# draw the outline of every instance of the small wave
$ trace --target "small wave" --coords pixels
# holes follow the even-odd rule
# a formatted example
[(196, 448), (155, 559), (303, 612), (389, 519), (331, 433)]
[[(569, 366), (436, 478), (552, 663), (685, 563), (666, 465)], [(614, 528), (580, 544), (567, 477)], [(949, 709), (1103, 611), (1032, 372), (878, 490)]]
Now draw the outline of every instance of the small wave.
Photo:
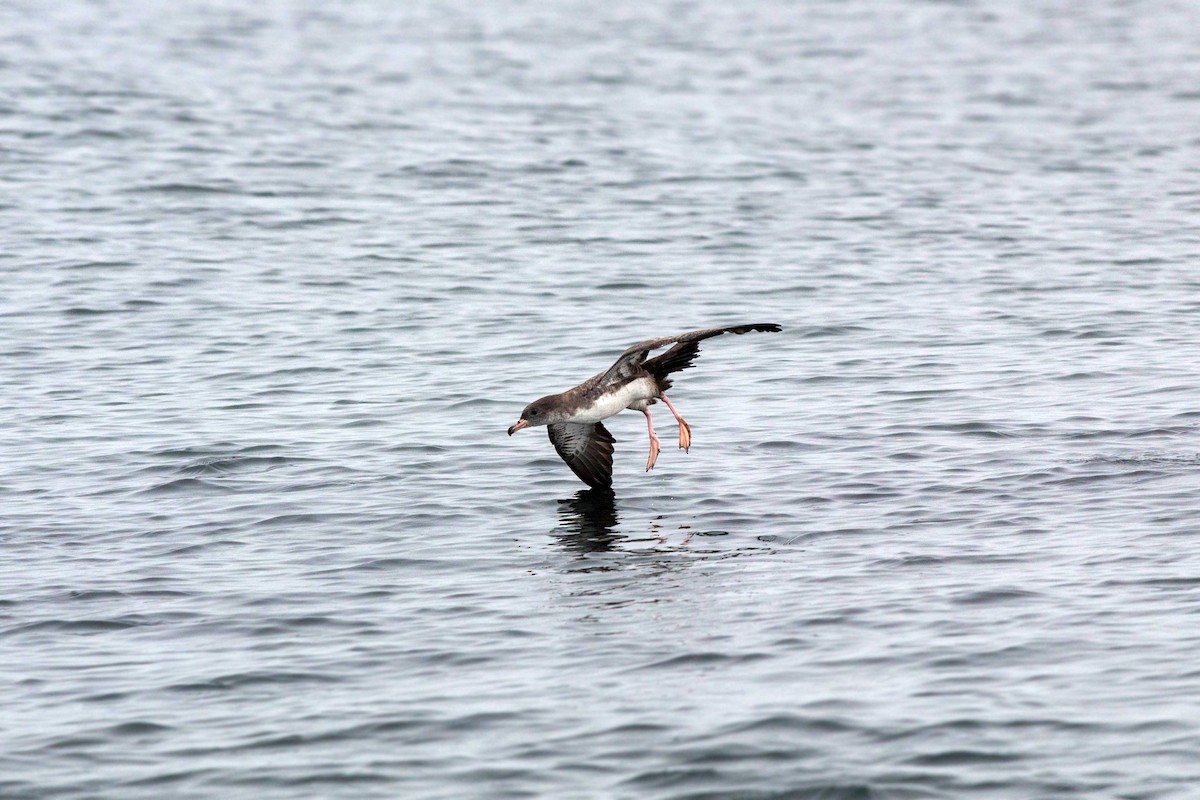
[(1011, 753), (976, 751), (977, 750), (950, 750), (912, 757), (905, 762), (915, 766), (936, 767), (977, 765), (1007, 763), (1020, 761), (1022, 757)]
[(8, 635), (23, 633), (50, 631), (54, 632), (88, 634), (113, 632), (141, 626), (146, 623), (140, 620), (118, 619), (80, 619), (76, 620), (44, 620), (15, 626), (4, 633)]
[(309, 460), (283, 456), (232, 455), (234, 456), (216, 456), (205, 458), (178, 468), (177, 473), (190, 476), (215, 475), (224, 475), (239, 471), (263, 468), (272, 468)]
[(1007, 588), (976, 591), (965, 593), (954, 598), (954, 602), (963, 605), (987, 605), (1024, 600), (1041, 597), (1038, 592), (1023, 590), (1015, 588)]
[(131, 187), (125, 191), (132, 193), (149, 193), (183, 195), (210, 195), (243, 194), (246, 193), (234, 183), (209, 184), (172, 182), (165, 182)]
[(384, 783), (391, 784), (395, 783), (395, 777), (389, 774), (372, 772), (355, 772), (343, 770), (330, 770), (298, 775), (294, 777), (286, 778), (271, 777), (265, 778), (260, 781), (246, 781), (246, 783), (260, 783), (267, 787), (286, 786), (302, 787), (327, 784), (338, 785), (348, 785), (370, 783)]
[(776, 714), (734, 724), (720, 729), (717, 735), (724, 736), (734, 734), (759, 733), (803, 733), (807, 734), (824, 733), (852, 733), (859, 734), (863, 731), (859, 724), (845, 721), (834, 717), (822, 716), (803, 716), (795, 714)]
[(124, 723), (118, 724), (105, 729), (105, 733), (110, 736), (131, 737), (143, 736), (168, 732), (174, 730), (171, 726), (145, 721), (131, 721)]
[(337, 683), (338, 679), (321, 673), (278, 671), (252, 671), (241, 673), (232, 673), (203, 681), (174, 684), (166, 687), (169, 691), (180, 692), (197, 692), (220, 691), (265, 685), (288, 685), (309, 683), (324, 684)]
[(608, 282), (594, 287), (599, 290), (622, 290), (645, 289), (650, 287), (646, 283), (635, 281), (631, 281), (619, 282)]
[(113, 590), (74, 590), (69, 593), (69, 597), (73, 600), (81, 600), (85, 601), (111, 599), (122, 599), (130, 596), (124, 592)]
[(1146, 453), (1137, 455), (1126, 455), (1096, 456), (1078, 460), (1070, 463), (1088, 466), (1098, 466), (1107, 465), (1136, 467), (1140, 468), (1150, 466), (1163, 467), (1195, 468), (1200, 466), (1200, 454), (1183, 454), (1175, 455)]
[(405, 165), (398, 170), (399, 175), (407, 177), (436, 178), (485, 178), (492, 174), (495, 169), (493, 165), (486, 162), (474, 159), (448, 159), (424, 164)]
[(254, 523), (254, 527), (267, 527), (288, 526), (300, 524), (306, 524), (349, 519), (356, 515), (345, 513), (340, 513), (331, 512), (327, 513), (290, 513), (277, 515), (258, 520)]
[(635, 669), (642, 670), (670, 669), (694, 667), (710, 667), (755, 662), (770, 658), (770, 654), (760, 653), (729, 654), (713, 652), (699, 652), (676, 656), (641, 666)]
[(206, 494), (225, 494), (233, 492), (231, 488), (218, 485), (211, 482), (195, 478), (179, 478), (141, 490), (139, 494), (152, 495), (183, 495)]
[(1012, 438), (1013, 434), (1000, 430), (998, 425), (990, 422), (974, 421), (953, 423), (933, 423), (920, 426), (920, 430), (956, 433), (987, 438)]
[(90, 260), (63, 264), (62, 268), (69, 270), (88, 270), (127, 269), (135, 266), (134, 262), (118, 260)]
[(755, 446), (769, 450), (804, 451), (811, 451), (821, 449), (812, 443), (795, 440), (768, 440), (759, 443)]
[(85, 317), (127, 313), (131, 313), (129, 308), (101, 308), (76, 306), (66, 308), (62, 312), (65, 316), (76, 317)]

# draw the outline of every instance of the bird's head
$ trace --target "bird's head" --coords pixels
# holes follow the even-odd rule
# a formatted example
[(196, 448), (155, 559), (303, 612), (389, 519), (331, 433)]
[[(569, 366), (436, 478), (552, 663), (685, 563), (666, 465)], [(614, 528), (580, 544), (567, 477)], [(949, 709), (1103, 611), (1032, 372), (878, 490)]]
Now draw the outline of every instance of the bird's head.
[(509, 437), (523, 428), (545, 425), (558, 421), (553, 410), (553, 405), (550, 401), (557, 397), (552, 395), (540, 399), (531, 403), (524, 408), (517, 423), (507, 429)]

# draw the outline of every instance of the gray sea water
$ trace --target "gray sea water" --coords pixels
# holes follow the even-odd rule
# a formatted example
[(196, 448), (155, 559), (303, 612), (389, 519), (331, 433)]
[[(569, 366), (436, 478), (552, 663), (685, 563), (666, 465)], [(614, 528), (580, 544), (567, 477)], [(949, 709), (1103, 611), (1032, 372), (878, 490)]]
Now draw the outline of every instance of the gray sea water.
[[(460, 2), (16, 2), (0, 3), (0, 796), (7, 798), (1198, 798), (1200, 788), (1200, 4), (1165, 0), (1091, 2)], [(695, 432), (690, 454), (676, 450), (669, 413), (655, 414), (665, 451), (648, 475), (643, 417), (618, 416), (615, 493), (585, 492), (539, 430), (505, 436), (524, 403), (600, 372), (632, 341), (717, 324), (763, 321), (785, 332), (713, 339), (671, 394)]]

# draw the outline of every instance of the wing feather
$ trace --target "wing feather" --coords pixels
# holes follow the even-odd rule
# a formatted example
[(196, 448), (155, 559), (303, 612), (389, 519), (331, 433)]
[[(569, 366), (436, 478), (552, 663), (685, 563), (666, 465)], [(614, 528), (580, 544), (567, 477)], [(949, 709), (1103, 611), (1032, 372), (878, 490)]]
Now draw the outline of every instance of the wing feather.
[(576, 475), (587, 484), (595, 488), (612, 488), (612, 462), (615, 439), (601, 422), (591, 424), (573, 423), (553, 423), (548, 426), (548, 435), (558, 454)]
[[(726, 327), (710, 328), (696, 330), (674, 336), (662, 337), (641, 341), (627, 348), (616, 361), (600, 378), (600, 383), (605, 384), (615, 379), (631, 377), (641, 368), (650, 352), (673, 343), (692, 343), (727, 333), (739, 335), (752, 331), (767, 332), (779, 332), (782, 328), (776, 324), (761, 323)], [(691, 357), (698, 353), (697, 347)], [(688, 363), (690, 367), (690, 357)]]

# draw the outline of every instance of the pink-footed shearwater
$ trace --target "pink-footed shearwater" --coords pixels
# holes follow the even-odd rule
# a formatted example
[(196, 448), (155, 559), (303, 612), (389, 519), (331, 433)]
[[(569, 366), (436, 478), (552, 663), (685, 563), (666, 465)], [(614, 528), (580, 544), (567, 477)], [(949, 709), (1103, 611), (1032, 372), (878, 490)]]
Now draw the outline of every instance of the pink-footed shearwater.
[[(691, 367), (700, 350), (697, 342), (726, 333), (743, 334), (751, 331), (780, 332), (778, 324), (749, 324), (736, 326), (702, 329), (678, 335), (641, 341), (626, 349), (607, 370), (564, 392), (544, 397), (526, 406), (517, 422), (507, 430), (509, 435), (527, 427), (547, 425), (550, 440), (559, 455), (579, 478), (592, 487), (610, 488), (612, 484), (612, 460), (614, 439), (601, 421), (626, 409), (641, 411), (646, 417), (651, 449), (645, 470), (653, 468), (660, 451), (660, 442), (654, 430), (649, 407), (661, 398), (678, 422), (680, 448), (688, 451), (691, 441), (691, 428), (665, 393), (672, 385), (669, 374)], [(676, 345), (655, 358), (647, 359), (649, 353), (669, 344)]]

